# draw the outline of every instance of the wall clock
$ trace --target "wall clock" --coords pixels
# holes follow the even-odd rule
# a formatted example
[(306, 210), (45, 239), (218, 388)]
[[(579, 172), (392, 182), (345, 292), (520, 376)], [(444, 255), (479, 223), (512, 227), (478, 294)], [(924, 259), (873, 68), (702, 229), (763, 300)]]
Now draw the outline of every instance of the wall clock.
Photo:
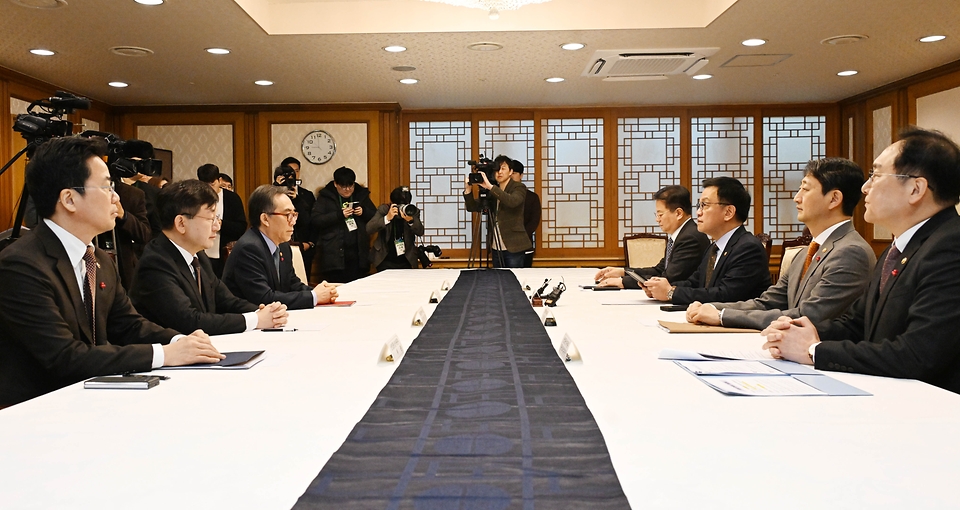
[(301, 145), (301, 149), (304, 156), (311, 163), (320, 165), (326, 163), (332, 159), (336, 152), (336, 144), (334, 139), (328, 132), (321, 130), (316, 130), (309, 133), (304, 137)]

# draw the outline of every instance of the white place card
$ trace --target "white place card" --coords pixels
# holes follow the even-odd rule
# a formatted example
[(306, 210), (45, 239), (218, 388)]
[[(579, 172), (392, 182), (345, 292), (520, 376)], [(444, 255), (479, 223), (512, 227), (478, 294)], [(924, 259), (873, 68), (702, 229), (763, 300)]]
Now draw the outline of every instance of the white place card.
[(565, 334), (563, 339), (558, 349), (558, 354), (561, 360), (566, 362), (577, 361), (583, 361), (578, 350), (569, 334)]

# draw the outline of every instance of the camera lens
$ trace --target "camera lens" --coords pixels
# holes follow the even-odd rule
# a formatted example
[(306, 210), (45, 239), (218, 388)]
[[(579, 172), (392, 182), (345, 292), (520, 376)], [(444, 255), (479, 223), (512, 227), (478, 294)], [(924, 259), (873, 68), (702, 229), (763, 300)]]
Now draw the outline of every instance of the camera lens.
[(419, 210), (415, 205), (411, 204), (401, 204), (403, 205), (398, 205), (398, 209), (401, 214), (405, 216), (411, 217), (417, 214)]

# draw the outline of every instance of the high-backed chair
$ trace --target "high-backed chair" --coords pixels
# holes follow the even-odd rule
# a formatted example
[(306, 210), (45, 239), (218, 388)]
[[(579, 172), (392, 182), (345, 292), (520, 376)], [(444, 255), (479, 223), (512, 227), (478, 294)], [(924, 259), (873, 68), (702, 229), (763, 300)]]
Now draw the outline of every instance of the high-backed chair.
[(778, 274), (777, 279), (787, 271), (791, 264), (799, 254), (801, 261), (804, 257), (811, 239), (802, 236), (796, 239), (783, 241), (782, 246), (782, 252), (781, 261)]
[(625, 260), (626, 266), (633, 268), (655, 266), (663, 258), (666, 246), (667, 240), (666, 236), (657, 234), (641, 233), (624, 236), (623, 241)]
[(769, 260), (772, 250), (772, 239), (770, 235), (766, 233), (761, 232), (754, 235), (763, 243), (767, 254), (767, 258), (769, 262)]
[(306, 275), (305, 266), (300, 246), (291, 246), (292, 260), (292, 264), (296, 275), (304, 284), (309, 284)]

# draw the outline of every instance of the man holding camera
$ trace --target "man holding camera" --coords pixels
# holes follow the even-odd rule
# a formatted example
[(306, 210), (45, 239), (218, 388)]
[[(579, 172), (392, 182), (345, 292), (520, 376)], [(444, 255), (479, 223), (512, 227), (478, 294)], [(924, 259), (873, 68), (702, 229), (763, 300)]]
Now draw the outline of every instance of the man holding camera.
[(411, 204), (412, 196), (406, 185), (394, 189), (390, 195), (391, 204), (381, 204), (374, 216), (366, 226), (366, 230), (369, 235), (380, 232), (373, 244), (373, 251), (371, 255), (371, 261), (378, 271), (390, 269), (411, 269), (417, 267), (418, 259), (415, 237), (424, 234), (424, 228), (419, 216), (419, 209)]
[(280, 167), (286, 167), (293, 170), (293, 180), (289, 172), (284, 173), (283, 181), (278, 181), (277, 172), (275, 172), (275, 182), (290, 189), (289, 195), (295, 209), (298, 213), (299, 219), (295, 226), (291, 246), (301, 246), (307, 279), (310, 279), (316, 245), (317, 233), (311, 217), (316, 198), (310, 190), (300, 186), (301, 180), (301, 165), (299, 160), (293, 157), (287, 157), (281, 161)]
[(497, 170), (495, 176), (498, 185), (491, 184), (485, 172), (480, 171), (473, 174), (479, 174), (481, 181), (472, 185), (469, 174), (465, 183), (464, 197), (467, 210), (471, 212), (478, 212), (483, 208), (474, 196), (475, 185), (483, 188), (488, 194), (488, 198), (494, 201), (490, 209), (491, 229), (491, 254), (495, 268), (523, 268), (526, 252), (533, 247), (524, 225), (524, 207), (527, 190), (524, 184), (512, 179), (513, 171), (510, 165), (510, 159), (500, 154), (493, 162)]

